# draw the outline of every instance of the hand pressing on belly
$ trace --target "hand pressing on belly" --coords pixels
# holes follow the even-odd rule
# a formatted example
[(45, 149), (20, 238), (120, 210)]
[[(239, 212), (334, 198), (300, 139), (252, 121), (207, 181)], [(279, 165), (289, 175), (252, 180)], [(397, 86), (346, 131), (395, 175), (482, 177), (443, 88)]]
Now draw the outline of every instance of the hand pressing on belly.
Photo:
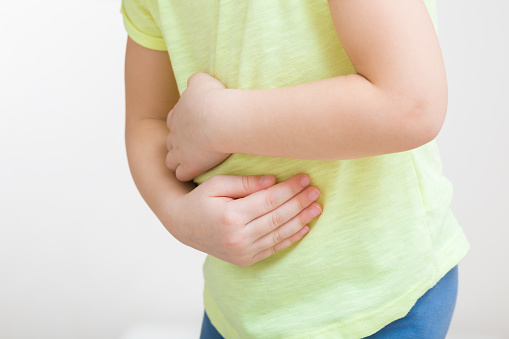
[(235, 265), (244, 267), (249, 266), (302, 239), (309, 229), (307, 224), (319, 215), (322, 210), (319, 204), (314, 202), (320, 194), (317, 188), (310, 185), (310, 178), (306, 175), (300, 174), (276, 184), (274, 175), (266, 176), (263, 182), (260, 176), (246, 176), (216, 175), (170, 204), (169, 219), (173, 229), (172, 233), (181, 243)]
[(213, 77), (205, 73), (195, 73), (188, 78), (187, 87), (180, 97), (180, 99), (168, 115), (167, 120), (167, 126), (170, 131), (167, 138), (167, 145), (168, 153), (166, 159), (166, 164), (168, 168), (174, 171), (178, 180), (183, 181), (188, 181), (214, 167), (226, 159), (231, 154), (218, 152), (212, 149), (212, 144), (207, 135), (207, 127), (204, 123), (204, 116), (211, 113), (208, 109), (204, 99), (209, 95), (215, 95), (215, 92), (224, 90), (225, 86), (219, 81)]

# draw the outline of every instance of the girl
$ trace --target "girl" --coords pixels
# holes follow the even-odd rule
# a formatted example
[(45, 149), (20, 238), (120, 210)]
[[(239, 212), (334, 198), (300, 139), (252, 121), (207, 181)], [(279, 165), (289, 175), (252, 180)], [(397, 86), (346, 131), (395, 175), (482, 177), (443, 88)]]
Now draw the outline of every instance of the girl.
[(450, 182), (443, 176), (436, 141), (447, 111), (447, 82), (437, 34), (435, 0), (294, 0), (190, 1), (164, 0), (123, 0), (121, 10), (129, 37), (126, 52), (126, 145), (131, 173), (142, 196), (170, 233), (183, 243), (208, 254), (203, 267), (205, 311), (201, 337), (252, 338), (336, 338), (391, 337), (444, 338), (447, 331), (456, 297), (456, 266), (470, 247), (450, 208), (452, 190)]

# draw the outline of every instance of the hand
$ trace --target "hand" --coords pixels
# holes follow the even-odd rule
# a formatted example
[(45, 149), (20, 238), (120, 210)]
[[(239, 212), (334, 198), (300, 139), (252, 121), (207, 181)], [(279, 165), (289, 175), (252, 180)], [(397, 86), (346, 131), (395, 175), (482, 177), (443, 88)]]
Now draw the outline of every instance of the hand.
[(170, 112), (167, 118), (167, 126), (170, 132), (167, 138), (167, 145), (168, 153), (166, 159), (166, 163), (167, 167), (174, 171), (178, 180), (183, 181), (188, 181), (214, 167), (226, 159), (231, 153), (222, 153), (214, 151), (211, 147), (212, 143), (207, 137), (206, 131), (207, 127), (204, 123), (204, 117), (213, 113), (208, 107), (205, 98), (209, 95), (215, 95), (214, 92), (224, 90), (225, 86), (220, 81), (205, 73), (194, 73), (188, 79), (188, 85), (182, 94), (178, 102)]
[(182, 243), (230, 263), (244, 267), (251, 265), (300, 240), (310, 228), (306, 225), (322, 212), (320, 205), (314, 202), (320, 194), (317, 188), (309, 185), (310, 180), (307, 175), (300, 174), (275, 185), (275, 176), (266, 176), (266, 181), (260, 182), (261, 176), (243, 176), (217, 175), (206, 181), (187, 194), (173, 201), (170, 210), (170, 221), (175, 231), (171, 233)]

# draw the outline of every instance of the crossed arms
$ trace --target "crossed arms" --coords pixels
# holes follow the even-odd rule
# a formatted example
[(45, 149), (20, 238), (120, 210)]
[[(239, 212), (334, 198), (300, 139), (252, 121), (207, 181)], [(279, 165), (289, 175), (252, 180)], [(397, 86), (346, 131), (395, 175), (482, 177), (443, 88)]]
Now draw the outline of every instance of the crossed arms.
[[(383, 2), (371, 0), (330, 0), (329, 5), (338, 36), (357, 73), (283, 88), (255, 90), (226, 89), (220, 82), (201, 72), (190, 77), (187, 89), (179, 96), (167, 53), (145, 49), (129, 39), (126, 55), (126, 144), (131, 172), (141, 194), (166, 228), (183, 243), (241, 266), (249, 265), (301, 239), (302, 231), (320, 206), (310, 197), (314, 188), (297, 179), (275, 184), (274, 180), (264, 185), (250, 177), (234, 183), (229, 176), (221, 176), (196, 188), (189, 180), (225, 159), (231, 152), (308, 159), (350, 159), (409, 150), (431, 141), (438, 133), (444, 121), (447, 107), (447, 86), (444, 65), (436, 33), (422, 0), (388, 0)], [(222, 237), (197, 240), (198, 225), (206, 220), (217, 220), (208, 226)], [(229, 201), (212, 212), (205, 206), (211, 206), (219, 187), (228, 187)], [(247, 202), (254, 199), (266, 207), (257, 209), (258, 216), (249, 214)], [(207, 212), (200, 217), (188, 207), (199, 203)], [(226, 231), (225, 222), (240, 226), (233, 231)], [(320, 111), (319, 115), (309, 116), (311, 111)], [(256, 226), (246, 227), (254, 221)]]

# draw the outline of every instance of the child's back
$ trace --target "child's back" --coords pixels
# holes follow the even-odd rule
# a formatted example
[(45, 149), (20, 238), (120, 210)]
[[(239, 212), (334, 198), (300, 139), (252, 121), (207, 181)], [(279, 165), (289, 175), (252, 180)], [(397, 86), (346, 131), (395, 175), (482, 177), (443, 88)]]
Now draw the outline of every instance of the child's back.
[[(307, 173), (322, 194), (318, 201), (323, 207), (323, 213), (311, 226), (309, 234), (300, 242), (248, 267), (240, 267), (207, 255), (203, 269), (205, 281), (204, 298), (206, 311), (215, 327), (227, 338), (250, 338), (275, 337), (304, 338), (323, 336), (363, 337), (373, 333), (388, 323), (405, 315), (417, 300), (457, 263), (467, 252), (468, 244), (449, 207), (452, 195), (451, 183), (443, 176), (436, 141), (410, 151), (359, 159), (335, 161), (304, 160), (233, 154), (221, 164), (194, 180), (199, 184), (216, 174), (248, 175), (259, 174), (275, 174), (279, 182), (299, 173)], [(180, 93), (185, 90), (188, 77), (195, 72), (206, 72), (219, 80), (228, 88), (255, 89), (289, 86), (355, 72), (335, 32), (327, 1), (165, 1), (147, 0), (146, 16), (134, 1), (125, 2), (126, 27), (132, 38), (150, 48), (163, 49), (167, 45)], [(436, 26), (435, 3), (430, 0), (425, 2)]]

